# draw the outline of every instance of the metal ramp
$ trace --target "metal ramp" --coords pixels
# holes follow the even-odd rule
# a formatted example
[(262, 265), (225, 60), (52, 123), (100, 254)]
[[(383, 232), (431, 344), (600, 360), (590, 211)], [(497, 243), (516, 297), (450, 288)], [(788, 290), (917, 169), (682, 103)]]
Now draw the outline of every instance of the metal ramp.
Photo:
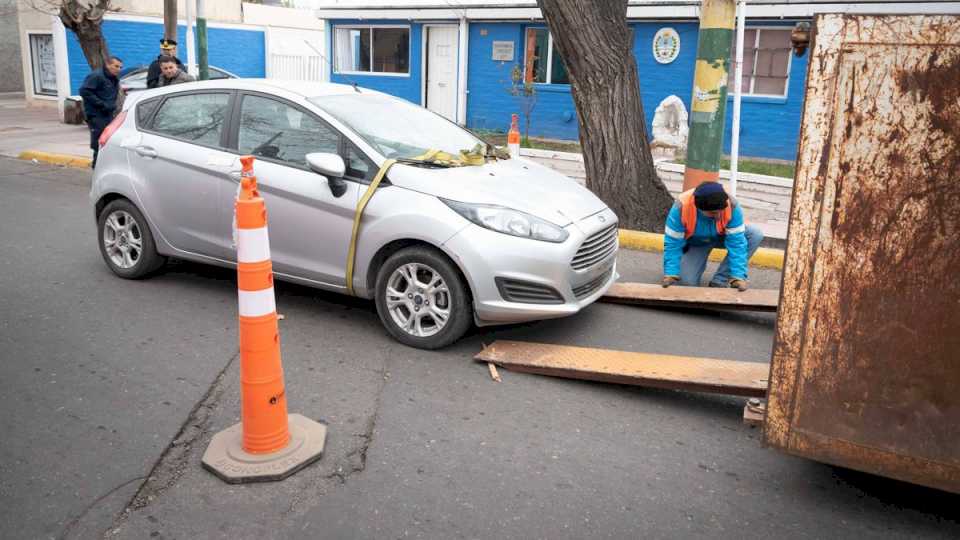
[(513, 341), (497, 341), (482, 350), (474, 359), (489, 362), (513, 371), (593, 381), (751, 397), (766, 397), (769, 364), (761, 363), (620, 351)]
[(639, 305), (718, 309), (769, 312), (776, 312), (781, 291), (774, 289), (765, 289), (749, 290), (741, 292), (734, 289), (672, 286), (667, 288), (657, 285), (641, 283), (615, 283), (601, 299), (603, 302)]

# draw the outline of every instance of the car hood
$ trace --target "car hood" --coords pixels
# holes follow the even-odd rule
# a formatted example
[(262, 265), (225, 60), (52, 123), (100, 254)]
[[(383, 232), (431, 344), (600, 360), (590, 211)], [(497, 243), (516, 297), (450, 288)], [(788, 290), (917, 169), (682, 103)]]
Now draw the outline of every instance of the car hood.
[(606, 205), (591, 192), (572, 179), (542, 165), (524, 159), (493, 160), (482, 166), (470, 166), (451, 168), (430, 168), (401, 164), (393, 165), (387, 176), (393, 185), (461, 202), (504, 206), (527, 213), (561, 226), (566, 225), (606, 209)]

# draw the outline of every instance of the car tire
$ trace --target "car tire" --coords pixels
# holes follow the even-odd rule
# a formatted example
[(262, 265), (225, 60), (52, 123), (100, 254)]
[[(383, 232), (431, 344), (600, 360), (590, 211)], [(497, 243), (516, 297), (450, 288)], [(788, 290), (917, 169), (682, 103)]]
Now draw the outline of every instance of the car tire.
[(109, 203), (100, 214), (98, 220), (98, 243), (101, 254), (108, 267), (118, 276), (127, 279), (140, 279), (148, 276), (164, 265), (166, 258), (158, 254), (150, 227), (141, 212), (127, 199), (118, 199)]
[(465, 334), (472, 322), (473, 308), (470, 293), (459, 271), (446, 256), (434, 249), (421, 246), (404, 248), (390, 256), (379, 269), (376, 280), (375, 297), (378, 314), (384, 326), (396, 340), (406, 345), (422, 349), (437, 349), (452, 344)]

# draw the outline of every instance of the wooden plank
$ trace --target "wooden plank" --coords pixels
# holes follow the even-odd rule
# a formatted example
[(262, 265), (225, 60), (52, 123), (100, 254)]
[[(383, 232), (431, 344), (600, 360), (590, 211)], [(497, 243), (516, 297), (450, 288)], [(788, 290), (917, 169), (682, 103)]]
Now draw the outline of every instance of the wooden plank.
[(496, 382), (502, 382), (501, 378), (494, 363), (488, 363), (488, 369), (492, 380)]
[(673, 286), (666, 288), (659, 285), (640, 283), (615, 283), (601, 299), (606, 302), (642, 305), (755, 311), (775, 312), (778, 306), (779, 290), (773, 289), (761, 289), (742, 291), (728, 288), (688, 287)]
[(514, 371), (594, 381), (752, 397), (766, 397), (769, 366), (765, 363), (760, 363), (610, 350), (512, 341), (497, 341), (482, 350), (475, 358), (479, 361), (490, 362)]

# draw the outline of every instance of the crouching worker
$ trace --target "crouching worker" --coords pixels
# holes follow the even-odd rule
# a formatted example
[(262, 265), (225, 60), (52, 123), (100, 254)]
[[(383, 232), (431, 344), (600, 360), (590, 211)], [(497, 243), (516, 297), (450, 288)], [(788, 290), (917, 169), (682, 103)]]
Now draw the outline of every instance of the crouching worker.
[(746, 224), (741, 207), (736, 200), (729, 197), (719, 182), (708, 181), (701, 184), (696, 188), (682, 193), (671, 209), (666, 220), (664, 242), (664, 276), (661, 284), (664, 288), (676, 284), (688, 286), (700, 286), (710, 251), (716, 247), (725, 247), (728, 254), (720, 264), (709, 283), (710, 287), (730, 287), (743, 291), (747, 289), (748, 261), (763, 240), (763, 232), (755, 226)]

